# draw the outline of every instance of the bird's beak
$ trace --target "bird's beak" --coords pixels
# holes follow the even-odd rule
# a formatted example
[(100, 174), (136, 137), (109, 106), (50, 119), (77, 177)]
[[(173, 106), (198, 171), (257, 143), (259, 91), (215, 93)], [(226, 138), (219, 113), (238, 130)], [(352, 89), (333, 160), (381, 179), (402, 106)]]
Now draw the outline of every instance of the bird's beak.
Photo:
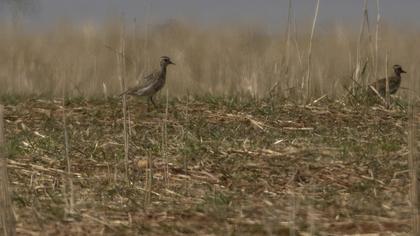
[(170, 62), (169, 64), (176, 65), (176, 64), (171, 61)]
[(401, 69), (401, 73), (408, 73), (406, 71), (402, 70)]

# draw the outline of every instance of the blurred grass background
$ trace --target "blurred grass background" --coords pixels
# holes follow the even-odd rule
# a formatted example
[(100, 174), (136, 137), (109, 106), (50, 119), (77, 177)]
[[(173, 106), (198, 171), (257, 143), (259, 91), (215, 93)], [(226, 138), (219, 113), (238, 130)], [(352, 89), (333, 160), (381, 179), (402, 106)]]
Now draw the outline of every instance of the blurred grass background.
[[(300, 87), (308, 69), (306, 56), (309, 42), (310, 27), (298, 28), (292, 24), (288, 48), (286, 33), (273, 33), (256, 26), (218, 27), (203, 27), (174, 20), (161, 24), (147, 26), (134, 22), (124, 24), (124, 35), (126, 42), (127, 66), (126, 71), (129, 86), (158, 66), (159, 57), (163, 55), (170, 56), (178, 64), (170, 69), (168, 79), (169, 96), (208, 93), (218, 95), (235, 95), (247, 94), (257, 97), (265, 97), (277, 82), (276, 93), (282, 97), (295, 98), (301, 96)], [(122, 91), (117, 76), (116, 54), (108, 48), (117, 49), (121, 30), (119, 20), (109, 19), (105, 25), (97, 26), (88, 24), (81, 26), (58, 22), (54, 28), (38, 31), (4, 24), (0, 26), (2, 33), (0, 40), (0, 71), (1, 95), (28, 95), (61, 96), (63, 83), (65, 83), (69, 97), (100, 97), (114, 95)], [(310, 93), (313, 98), (326, 95), (337, 98), (345, 93), (343, 86), (349, 86), (352, 82), (351, 78), (356, 69), (359, 33), (338, 25), (332, 25), (316, 29), (313, 43)], [(385, 56), (388, 52), (389, 69), (394, 64), (401, 64), (407, 73), (401, 86), (407, 88), (411, 80), (417, 79), (419, 61), (417, 46), (420, 40), (420, 31), (413, 29), (402, 29), (388, 26), (382, 22), (379, 33), (378, 77), (385, 77)], [(375, 38), (375, 33), (371, 31), (371, 40), (365, 32), (360, 43), (360, 63), (367, 63), (367, 72), (364, 76), (369, 81), (375, 80), (373, 51)], [(418, 83), (412, 91), (418, 93), (419, 87)], [(408, 93), (403, 89), (399, 94), (404, 96)]]

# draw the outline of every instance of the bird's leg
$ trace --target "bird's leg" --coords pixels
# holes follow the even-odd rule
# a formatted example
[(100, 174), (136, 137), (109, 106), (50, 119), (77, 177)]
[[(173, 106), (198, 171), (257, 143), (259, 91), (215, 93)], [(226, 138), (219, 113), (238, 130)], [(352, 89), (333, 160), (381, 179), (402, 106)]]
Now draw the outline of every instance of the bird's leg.
[(150, 112), (151, 111), (150, 106), (151, 101), (150, 103), (151, 99), (151, 98), (150, 96), (147, 100), (147, 111)]
[(153, 99), (153, 96), (150, 96), (150, 100), (154, 107), (157, 109), (157, 105), (155, 103)]

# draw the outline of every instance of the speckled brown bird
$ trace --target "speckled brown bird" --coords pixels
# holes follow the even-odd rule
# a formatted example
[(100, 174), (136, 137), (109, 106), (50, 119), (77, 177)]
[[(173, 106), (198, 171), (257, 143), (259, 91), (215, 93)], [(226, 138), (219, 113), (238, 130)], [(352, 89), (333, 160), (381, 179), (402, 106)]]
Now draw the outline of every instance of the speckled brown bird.
[(156, 70), (144, 78), (144, 80), (138, 85), (134, 87), (130, 88), (121, 94), (119, 95), (121, 96), (125, 94), (127, 95), (142, 96), (148, 97), (148, 105), (150, 101), (155, 107), (157, 107), (152, 97), (160, 90), (164, 87), (166, 80), (167, 66), (171, 64), (175, 65), (168, 56), (162, 56), (160, 59), (160, 69)]
[[(395, 94), (398, 90), (400, 86), (401, 82), (401, 75), (402, 73), (406, 73), (406, 71), (404, 71), (400, 65), (394, 65), (393, 67), (394, 73), (392, 76), (388, 77), (389, 83), (389, 93), (391, 94)], [(376, 94), (371, 87), (375, 88), (379, 94), (383, 97), (386, 95), (386, 78), (383, 78), (376, 81), (369, 85), (369, 89), (368, 90), (370, 95), (374, 95)]]

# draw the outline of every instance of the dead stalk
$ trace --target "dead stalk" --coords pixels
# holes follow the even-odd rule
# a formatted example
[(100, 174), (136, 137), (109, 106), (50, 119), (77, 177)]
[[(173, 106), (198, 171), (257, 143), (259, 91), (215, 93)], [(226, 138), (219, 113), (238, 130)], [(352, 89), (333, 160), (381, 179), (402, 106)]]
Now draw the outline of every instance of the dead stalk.
[[(292, 0), (289, 0), (288, 13), (287, 26), (286, 33), (286, 37), (285, 50), (284, 48), (285, 54), (285, 66), (284, 70), (285, 78), (280, 79), (282, 80), (277, 80), (270, 89), (269, 92), (270, 97), (273, 97), (275, 91), (278, 91), (278, 88), (282, 81), (285, 80), (287, 81), (287, 88), (291, 87), (290, 83), (289, 74), (290, 52), (291, 30), (292, 4)], [(277, 73), (277, 69), (275, 69), (274, 73)], [(275, 65), (275, 68), (277, 68), (277, 65)]]
[(296, 193), (292, 193), (290, 197), (291, 197), (291, 211), (289, 217), (289, 236), (295, 236), (296, 234), (297, 227), (296, 224), (296, 217), (298, 210), (298, 203)]
[(164, 176), (166, 187), (169, 187), (169, 169), (168, 165), (167, 146), (167, 138), (168, 140), (167, 134), (167, 130), (168, 112), (168, 108), (169, 102), (168, 93), (168, 89), (166, 89), (166, 98), (165, 113), (165, 117), (163, 121), (162, 143), (162, 151), (164, 162)]
[[(360, 81), (361, 73), (361, 47), (363, 36), (365, 30), (367, 11), (367, 0), (364, 0), (363, 13), (363, 17), (360, 29), (359, 34), (356, 51), (356, 67), (353, 79), (353, 83), (352, 87), (353, 89), (356, 88), (355, 81), (358, 82)], [(353, 93), (357, 92), (353, 90)]]
[[(309, 228), (310, 235), (317, 235), (316, 229), (317, 231), (317, 225), (315, 215), (314, 201), (312, 198), (308, 198), (309, 203), (307, 207), (308, 216), (308, 220)], [(312, 179), (309, 184), (310, 192), (316, 192), (315, 189), (314, 184)]]
[(308, 100), (310, 97), (310, 86), (312, 59), (312, 50), (313, 38), (315, 30), (316, 23), (319, 9), (319, 5), (320, 1), (318, 0), (317, 0), (315, 12), (312, 24), (311, 34), (310, 36), (308, 52), (307, 59), (307, 66), (306, 85), (306, 99), (304, 100)]
[[(144, 44), (143, 42), (144, 58), (145, 64), (143, 69), (145, 70), (149, 70), (150, 65), (149, 48), (149, 34), (150, 20), (151, 4), (152, 4), (150, 0), (147, 0), (147, 4), (146, 15), (146, 19), (144, 31)], [(146, 210), (150, 202), (152, 187), (152, 181), (153, 175), (152, 171), (153, 161), (150, 153), (148, 151), (147, 156), (148, 166), (145, 172), (145, 188), (146, 192), (144, 202), (144, 207)]]
[(107, 86), (105, 82), (103, 82), (102, 84), (104, 99), (107, 100), (108, 98), (108, 91)]
[(293, 38), (296, 50), (296, 52), (300, 68), (303, 68), (303, 63), (302, 54), (299, 46), (297, 32), (297, 28), (296, 19), (294, 15), (293, 16), (293, 30), (294, 36)]
[[(292, 0), (289, 0), (288, 10), (287, 27), (286, 35), (285, 54), (286, 61), (285, 64), (285, 72), (286, 78), (283, 78), (287, 80), (287, 87), (291, 87), (290, 82), (289, 70), (290, 70), (289, 66), (290, 62), (290, 50), (291, 32), (291, 28), (292, 6)], [(279, 83), (279, 81), (276, 82)]]
[(71, 168), (71, 164), (69, 154), (69, 145), (67, 127), (66, 116), (66, 112), (64, 103), (64, 99), (63, 101), (63, 124), (64, 136), (65, 148), (66, 170), (66, 180), (68, 188), (68, 190), (66, 187), (66, 193), (68, 196), (69, 209), (67, 209), (67, 210), (69, 214), (73, 214), (74, 212), (74, 196), (73, 185)]
[(144, 204), (144, 208), (147, 209), (150, 203), (151, 199), (152, 188), (153, 178), (153, 168), (152, 170), (153, 165), (153, 161), (152, 157), (150, 153), (148, 153), (147, 156), (148, 160), (147, 161), (147, 167), (145, 173), (145, 193)]
[(137, 20), (138, 19), (134, 18), (133, 25), (133, 33), (132, 37), (133, 51), (135, 52), (135, 56), (133, 57), (134, 65), (134, 75), (138, 75), (139, 74), (139, 70), (138, 61), (139, 61), (138, 56), (140, 51), (139, 47), (140, 46), (136, 43), (138, 38), (137, 31)]
[[(117, 58), (117, 65), (119, 74), (119, 78), (121, 90), (123, 93), (126, 89), (126, 82), (125, 69), (126, 63), (125, 58), (126, 60), (125, 51), (125, 35), (123, 21), (121, 26), (120, 39), (118, 53), (116, 54)], [(125, 175), (125, 179), (128, 183), (129, 170), (128, 166), (129, 156), (129, 140), (127, 122), (127, 98), (125, 93), (122, 97), (123, 122), (124, 150), (124, 159)]]
[(63, 86), (62, 91), (62, 114), (63, 130), (64, 140), (65, 152), (64, 152), (66, 163), (66, 183), (64, 188), (65, 190), (65, 194), (67, 198), (66, 201), (68, 208), (66, 210), (69, 215), (74, 214), (74, 195), (73, 182), (71, 169), (71, 165), (69, 153), (69, 142), (67, 126), (66, 105), (66, 92), (65, 77), (63, 74), (62, 81), (63, 79), (62, 86)]
[(0, 232), (2, 232), (2, 235), (8, 236), (12, 236), (16, 234), (16, 222), (12, 207), (12, 204), (10, 196), (7, 169), (6, 149), (5, 145), (4, 132), (4, 122), (3, 124), (4, 109), (3, 105), (0, 105)]
[(286, 60), (286, 69), (287, 71), (289, 66), (290, 52), (290, 46), (291, 28), (292, 4), (292, 0), (289, 0), (288, 11), (287, 27), (286, 36), (285, 52)]
[[(188, 175), (188, 157), (186, 151), (185, 153), (186, 143), (186, 131), (184, 127), (182, 127), (182, 139), (184, 152), (183, 153), (183, 163), (184, 173), (187, 177)], [(187, 93), (187, 97), (185, 109), (185, 114), (184, 112), (186, 122), (185, 123), (188, 128), (189, 125), (189, 115), (188, 111), (189, 105), (189, 98), (190, 96), (188, 90)], [(189, 183), (187, 178), (185, 181), (185, 193), (188, 193), (189, 187)]]
[(380, 96), (380, 94), (376, 89), (374, 86), (370, 85), (369, 84), (369, 89), (371, 89), (383, 103), (386, 107), (386, 98), (385, 100), (381, 94)]
[[(189, 100), (190, 96), (188, 91), (187, 93), (187, 98), (185, 110), (185, 114), (186, 124), (189, 125), (189, 114), (188, 110), (190, 101)], [(188, 159), (186, 154), (184, 154), (184, 169), (185, 175), (188, 175)], [(186, 142), (185, 131), (183, 128), (183, 143), (184, 147), (186, 146)]]
[(385, 57), (385, 71), (386, 87), (386, 94), (385, 98), (386, 104), (385, 103), (387, 109), (390, 105), (390, 101), (389, 86), (388, 69), (388, 52), (387, 50)]
[[(368, 10), (367, 1), (365, 2), (364, 11), (364, 18), (366, 26), (367, 32), (368, 41), (370, 53), (371, 60), (373, 63), (374, 57), (374, 50), (373, 46), (372, 37), (370, 29), (370, 24)], [(366, 88), (367, 84), (367, 80), (365, 78), (365, 82), (366, 82), (364, 85)]]
[(416, 118), (417, 112), (415, 99), (414, 95), (410, 95), (408, 115), (409, 115), (408, 126), (408, 146), (409, 150), (408, 161), (409, 166), (411, 183), (410, 186), (410, 198), (412, 205), (412, 235), (420, 235), (420, 196), (419, 191), (420, 187), (419, 176), (419, 160), (417, 142), (417, 137), (418, 125), (416, 122)]
[(147, 7), (145, 20), (144, 37), (144, 43), (143, 47), (144, 51), (144, 58), (145, 64), (144, 68), (147, 72), (149, 70), (150, 66), (150, 59), (149, 54), (150, 56), (149, 49), (149, 33), (150, 21), (150, 17), (152, 2), (151, 0), (147, 0)]
[(376, 0), (377, 12), (376, 25), (375, 42), (375, 61), (374, 76), (375, 80), (377, 78), (378, 70), (378, 61), (379, 43), (379, 33), (380, 21), (381, 17), (380, 12), (379, 0)]

